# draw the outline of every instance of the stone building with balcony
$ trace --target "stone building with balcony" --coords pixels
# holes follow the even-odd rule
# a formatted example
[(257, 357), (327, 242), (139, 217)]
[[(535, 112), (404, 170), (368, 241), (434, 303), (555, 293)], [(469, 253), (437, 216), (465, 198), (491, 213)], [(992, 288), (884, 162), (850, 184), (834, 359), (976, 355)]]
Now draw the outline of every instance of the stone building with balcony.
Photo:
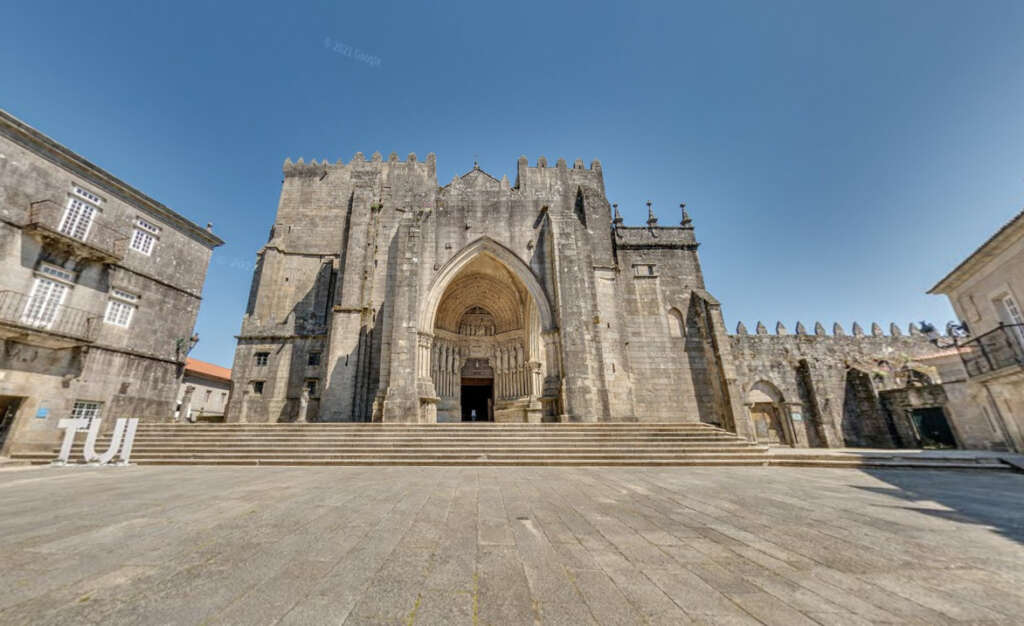
[(211, 252), (222, 240), (7, 113), (0, 110), (0, 389), (0, 453), (53, 447), (60, 437), (57, 420), (67, 417), (133, 417), (169, 419), (173, 414)]
[(1001, 433), (1011, 449), (1024, 453), (1024, 311), (1021, 307), (1024, 302), (1024, 210), (1015, 216), (932, 288), (929, 293), (947, 296), (959, 319), (966, 324), (968, 336), (957, 340), (957, 348), (968, 379), (968, 390), (972, 400)]

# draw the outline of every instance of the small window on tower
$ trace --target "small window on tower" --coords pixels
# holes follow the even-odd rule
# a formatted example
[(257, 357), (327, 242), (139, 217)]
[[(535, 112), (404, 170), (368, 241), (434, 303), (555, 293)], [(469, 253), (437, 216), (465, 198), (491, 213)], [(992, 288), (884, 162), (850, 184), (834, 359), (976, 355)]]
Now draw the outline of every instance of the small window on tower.
[(251, 384), (253, 393), (257, 395), (262, 395), (264, 390), (264, 381), (252, 381)]
[(635, 277), (657, 277), (655, 264), (634, 264), (633, 267)]
[(318, 379), (307, 379), (305, 382), (305, 387), (308, 392), (310, 397), (317, 397), (318, 393)]
[(254, 356), (255, 358), (255, 366), (265, 366), (268, 364), (269, 356), (269, 352), (256, 352)]
[(321, 352), (311, 352), (308, 356), (308, 366), (319, 366), (321, 359)]

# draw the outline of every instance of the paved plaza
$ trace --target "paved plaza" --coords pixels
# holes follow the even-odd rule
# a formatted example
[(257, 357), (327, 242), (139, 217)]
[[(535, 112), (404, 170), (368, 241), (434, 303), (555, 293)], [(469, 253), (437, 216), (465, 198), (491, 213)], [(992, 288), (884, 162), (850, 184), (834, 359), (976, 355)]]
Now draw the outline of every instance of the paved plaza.
[(946, 623), (1017, 624), (1024, 622), (1024, 475), (1000, 472), (770, 468), (442, 468), (418, 467), (302, 468), (129, 467), (7, 470), (0, 472), (0, 623), (286, 624), (349, 623), (430, 624), (795, 624)]

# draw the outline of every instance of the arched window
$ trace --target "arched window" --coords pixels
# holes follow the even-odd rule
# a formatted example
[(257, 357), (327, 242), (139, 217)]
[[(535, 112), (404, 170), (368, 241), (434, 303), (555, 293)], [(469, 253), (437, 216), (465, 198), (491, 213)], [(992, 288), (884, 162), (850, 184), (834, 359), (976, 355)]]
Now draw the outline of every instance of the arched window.
[(669, 333), (671, 337), (685, 337), (685, 322), (683, 316), (679, 310), (675, 308), (672, 308), (668, 310)]

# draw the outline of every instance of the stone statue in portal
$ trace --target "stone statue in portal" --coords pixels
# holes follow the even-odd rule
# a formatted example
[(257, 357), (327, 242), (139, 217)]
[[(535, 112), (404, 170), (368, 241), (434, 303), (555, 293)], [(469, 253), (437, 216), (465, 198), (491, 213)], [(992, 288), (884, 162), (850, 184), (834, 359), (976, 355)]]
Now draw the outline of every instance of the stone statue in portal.
[(298, 416), (295, 422), (302, 423), (307, 423), (307, 414), (310, 395), (308, 387), (303, 387), (299, 400), (299, 407)]

